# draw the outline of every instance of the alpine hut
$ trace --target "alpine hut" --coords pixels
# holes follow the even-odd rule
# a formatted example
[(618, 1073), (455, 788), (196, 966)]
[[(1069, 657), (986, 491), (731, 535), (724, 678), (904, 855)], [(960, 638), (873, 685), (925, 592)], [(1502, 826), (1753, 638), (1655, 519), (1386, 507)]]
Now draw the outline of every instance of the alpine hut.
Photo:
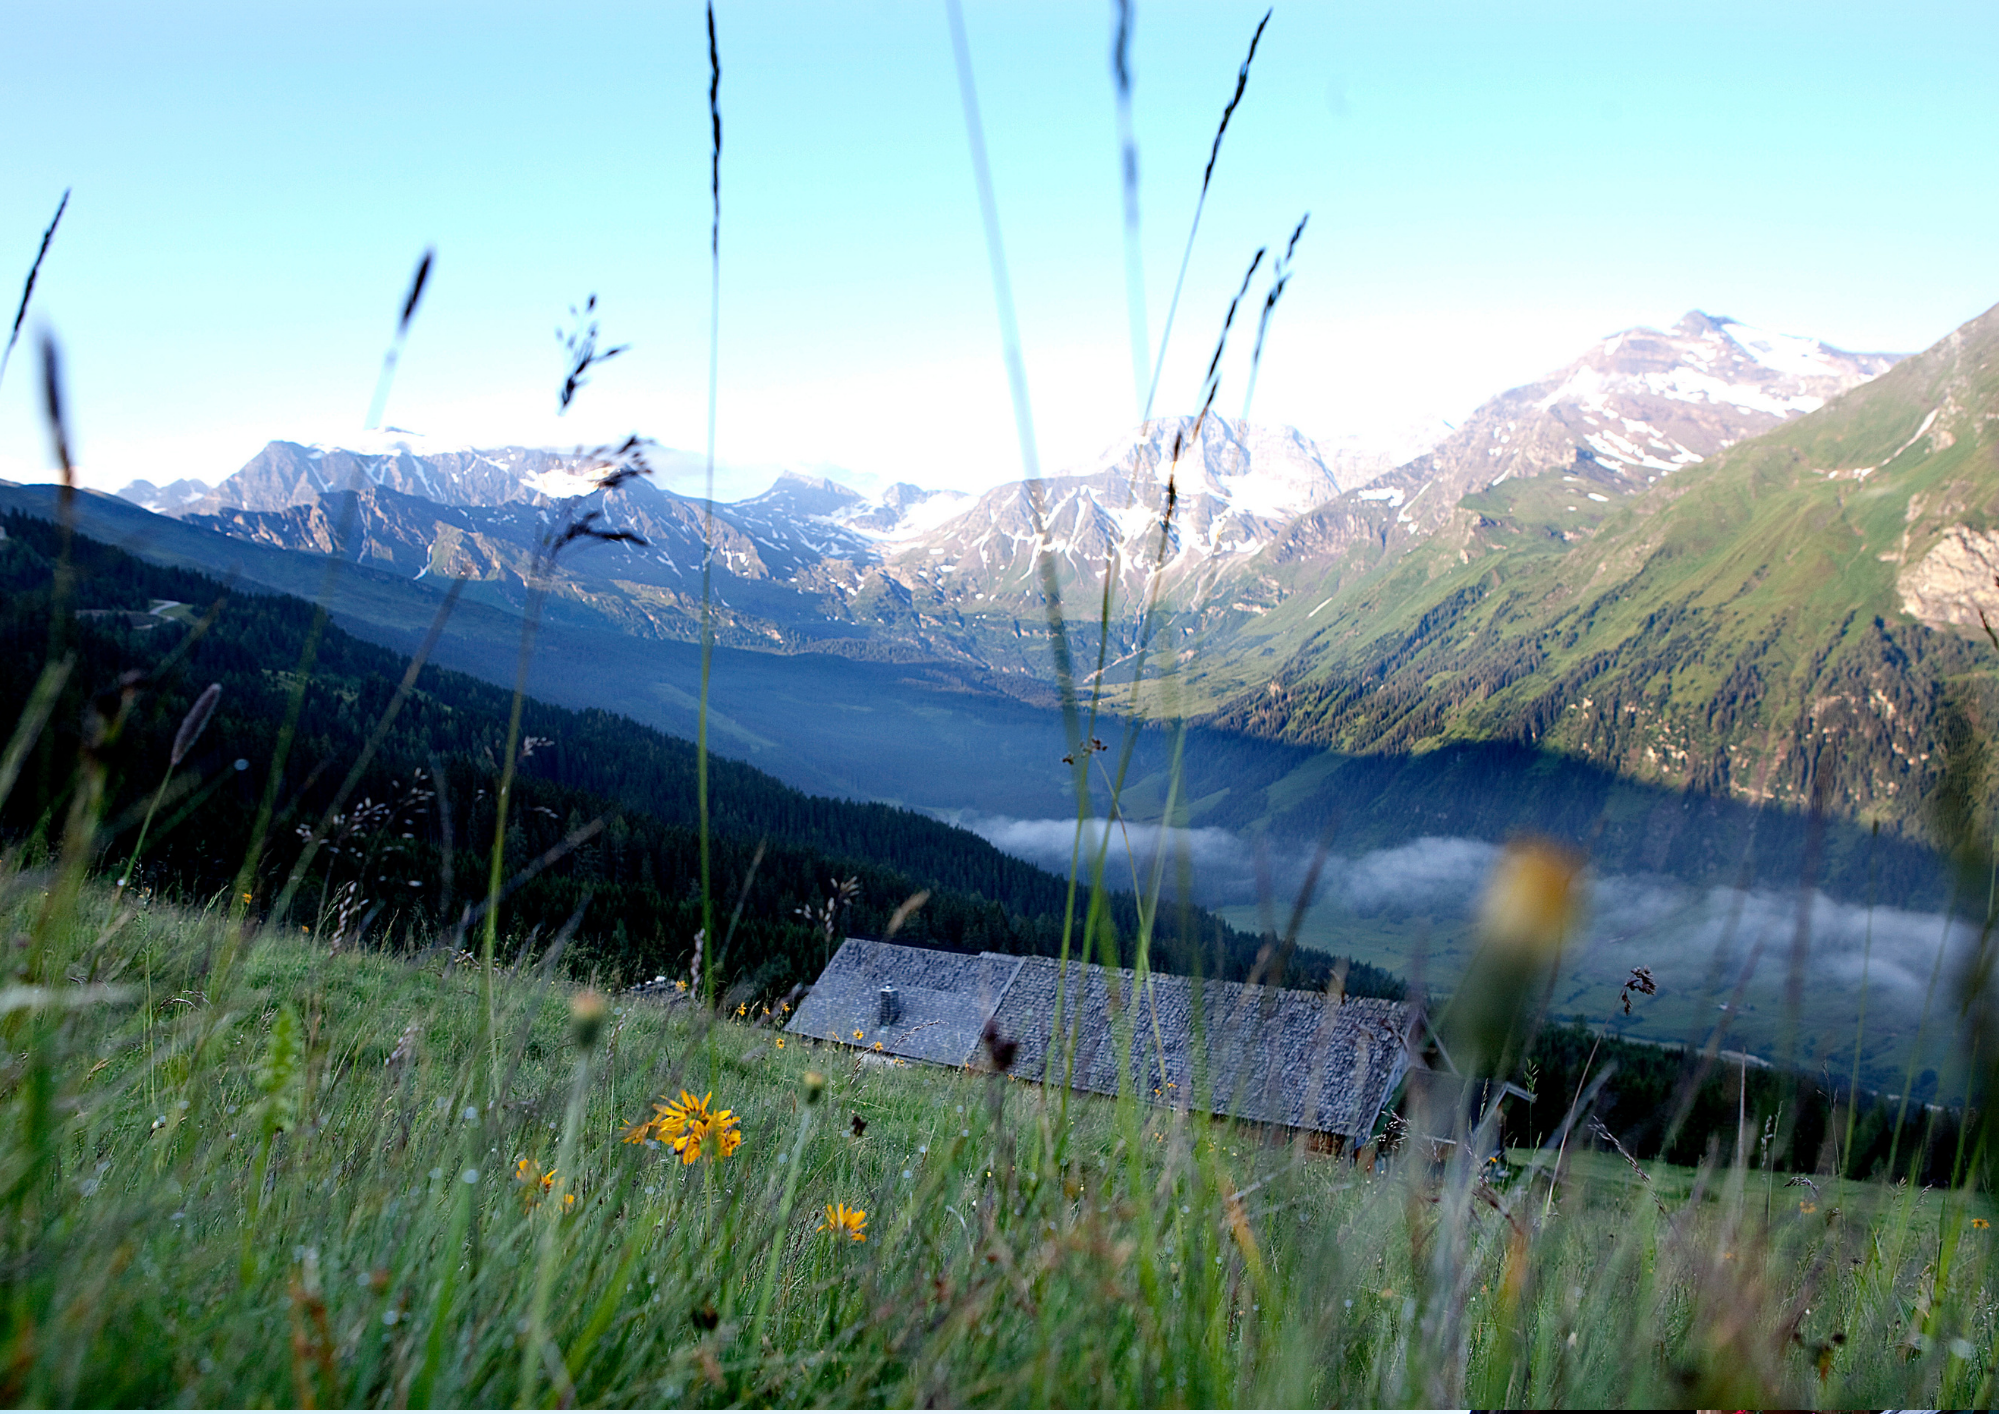
[(1140, 982), (1133, 970), (985, 952), (973, 956), (849, 937), (843, 942), (786, 1028), (791, 1034), (951, 1067), (991, 1062), (980, 1044), (990, 1028), (1013, 1076), (1031, 1080), (1067, 1078), (1077, 1090), (1116, 1095), (1121, 1038), (1130, 1029), (1130, 1086), (1140, 1098), (1181, 1108), (1200, 1103), (1220, 1114), (1356, 1145), (1367, 1142), (1408, 1067), (1415, 1010), (1409, 1003), (1153, 973)]

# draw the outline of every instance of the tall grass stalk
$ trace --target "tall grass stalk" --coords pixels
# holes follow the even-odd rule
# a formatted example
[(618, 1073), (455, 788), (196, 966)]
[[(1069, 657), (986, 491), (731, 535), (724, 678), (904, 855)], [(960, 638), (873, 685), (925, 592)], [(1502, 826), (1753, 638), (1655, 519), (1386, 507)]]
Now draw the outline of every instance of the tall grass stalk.
[(1128, 328), (1133, 368), (1135, 406), (1141, 425), (1147, 418), (1150, 391), (1148, 373), (1150, 339), (1147, 329), (1142, 250), (1140, 240), (1139, 161), (1132, 112), (1132, 74), (1130, 51), (1134, 23), (1133, 0), (1116, 0), (1116, 15), (1111, 60), (1120, 148), (1120, 173)]
[(1156, 398), (1175, 317), (1217, 159), (1231, 119), (1245, 92), (1250, 69), (1261, 37), (1273, 13), (1268, 9), (1254, 30), (1246, 55), (1239, 68), (1235, 88), (1222, 113), (1204, 170), (1188, 234), (1142, 411), (1142, 422), (1149, 419)]
[(442, 635), (463, 590), (465, 578), (455, 577), (436, 611), (431, 624), (386, 707), (382, 711), (345, 779), (327, 804), (288, 875), (273, 908), (273, 916), (282, 919), (288, 916), (289, 907), (335, 820), (356, 788), (388, 735)]
[(708, 98), (711, 123), (711, 306), (704, 490), (700, 667), (696, 754), (700, 876), (704, 973), (699, 983), (707, 1004), (715, 1005), (716, 976), (713, 964), (715, 923), (712, 886), (708, 728), (714, 637), (712, 578), (714, 552), (714, 477), (719, 369), (720, 262), (719, 255), (722, 124), (719, 106), (720, 66), (713, 3), (705, 5), (710, 75)]
[(0, 350), (0, 380), (4, 380), (5, 371), (19, 337), (42, 265), (45, 260), (56, 230), (66, 209), (72, 191), (66, 187), (55, 212), (41, 239), (36, 254), (29, 268), (4, 350)]

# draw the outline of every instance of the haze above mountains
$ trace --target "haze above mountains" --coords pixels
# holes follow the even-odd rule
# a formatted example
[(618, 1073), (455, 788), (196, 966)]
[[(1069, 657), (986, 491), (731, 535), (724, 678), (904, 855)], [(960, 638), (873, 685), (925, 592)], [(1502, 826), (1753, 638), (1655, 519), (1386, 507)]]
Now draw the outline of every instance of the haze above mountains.
[[(1994, 617), (1994, 316), (1991, 310), (1917, 357), (1849, 352), (1693, 311), (1670, 330), (1623, 330), (1538, 382), (1503, 392), (1405, 459), (1221, 418), (1153, 421), (1084, 466), (975, 495), (899, 484), (872, 498), (825, 479), (785, 474), (763, 495), (713, 508), (719, 643), (788, 662), (811, 731), (757, 708), (722, 721), (722, 743), (800, 784), (956, 811), (1060, 815), (1061, 771), (1032, 790), (945, 745), (959, 789), (884, 759), (902, 739), (886, 722), (946, 695), (968, 730), (1006, 736), (1007, 698), (1041, 721), (1058, 697), (1037, 558), (1044, 545), (1055, 559), (1070, 647), (1088, 686), (1101, 652), (1107, 705), (1153, 720), (1180, 718), (1306, 753), (1183, 801), (1192, 822), (1303, 828), (1329, 789), (1327, 760), (1428, 759), (1451, 745), (1527, 748), (1675, 795), (1826, 809), (1921, 837), (1941, 707), (1990, 722), (1992, 647), (1978, 623)], [(599, 491), (587, 458), (535, 448), (447, 449), (393, 432), (354, 448), (275, 442), (218, 487), (130, 485), (124, 497), (212, 535), (199, 554), (219, 563), (229, 543), (342, 558), (408, 584), (466, 576), (469, 600), (517, 614), (545, 541), (567, 515), (639, 538), (565, 548), (552, 581), (551, 625), (659, 647), (698, 638), (705, 507), (641, 477)], [(638, 670), (646, 719), (683, 730), (687, 687)], [(845, 755), (814, 696), (878, 718)], [(1141, 770), (1131, 805), (1165, 797)], [(1107, 566), (1115, 584), (1109, 622), (1098, 622)], [(1843, 740), (1822, 772), (1815, 741)], [(857, 664), (837, 689), (828, 657)]]
[[(1437, 532), (1466, 493), (1559, 466), (1625, 493), (1821, 404), (1892, 365), (1894, 355), (1845, 353), (1815, 341), (1770, 333), (1693, 311), (1667, 334), (1640, 328), (1611, 336), (1542, 382), (1500, 394), (1455, 429), (1440, 422), (1408, 458), (1347, 445), (1330, 448), (1295, 430), (1208, 419), (1194, 436), (1190, 418), (1148, 423), (1086, 465), (1054, 475), (1033, 489), (1017, 481), (974, 496), (898, 483), (872, 499), (826, 479), (783, 474), (765, 494), (714, 509), (727, 636), (794, 649), (827, 640), (869, 640), (1042, 679), (1048, 662), (1023, 614), (1038, 621), (1036, 510), (1067, 585), (1094, 584), (1108, 561), (1126, 593), (1141, 594), (1154, 571), (1208, 615), (1268, 608), (1250, 565), (1259, 558), (1313, 558), (1362, 534), (1405, 545)], [(643, 631), (687, 637), (698, 627), (684, 592), (699, 569), (704, 515), (697, 502), (641, 480), (602, 495), (574, 451), (433, 448), (421, 437), (391, 431), (343, 448), (275, 442), (218, 487), (134, 482), (119, 494), (139, 505), (262, 544), (327, 552), (336, 546), (366, 564), (503, 581), (521, 577), (553, 504), (575, 496), (647, 545), (595, 553), (564, 576), (582, 598), (607, 579), (645, 603)], [(1178, 495), (1163, 547), (1159, 534), (1168, 480)]]

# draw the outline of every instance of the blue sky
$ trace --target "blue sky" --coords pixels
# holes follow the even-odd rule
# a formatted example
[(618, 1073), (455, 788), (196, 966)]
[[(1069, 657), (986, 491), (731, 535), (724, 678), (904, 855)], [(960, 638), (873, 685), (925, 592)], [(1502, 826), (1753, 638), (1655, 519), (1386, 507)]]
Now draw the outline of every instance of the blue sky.
[[(60, 191), (75, 188), (30, 315), (57, 331), (69, 360), (75, 438), (90, 482), (225, 476), (271, 437), (337, 441), (359, 432), (402, 291), (419, 251), (435, 243), (439, 260), (389, 404), (388, 421), (454, 442), (568, 444), (641, 433), (695, 450), (704, 442), (708, 322), (706, 52), (699, 4), (126, 4), (11, 6), (0, 261), (8, 307)], [(1383, 438), (1424, 415), (1451, 415), (1575, 356), (1590, 339), (1632, 324), (1666, 325), (1692, 306), (1859, 349), (1920, 348), (1995, 301), (2000, 152), (1994, 6), (1279, 4), (1216, 171), (1157, 410), (1185, 410), (1247, 257), (1312, 211), (1295, 278), (1274, 323), (1252, 415), (1324, 438)], [(858, 484), (989, 485), (1019, 468), (942, 3), (768, 4), (721, 0), (725, 152), (719, 452), (727, 495), (783, 466), (834, 470)], [(966, 9), (1046, 467), (1085, 459), (1134, 422), (1105, 5), (971, 2)], [(1140, 3), (1134, 49), (1149, 328), (1157, 339), (1211, 133), (1261, 5)], [(596, 291), (606, 339), (631, 344), (559, 419), (557, 323)], [(0, 392), (0, 476), (42, 475), (49, 453), (34, 408), (35, 360), (18, 352)], [(1246, 338), (1230, 364), (1220, 405), (1240, 411)]]

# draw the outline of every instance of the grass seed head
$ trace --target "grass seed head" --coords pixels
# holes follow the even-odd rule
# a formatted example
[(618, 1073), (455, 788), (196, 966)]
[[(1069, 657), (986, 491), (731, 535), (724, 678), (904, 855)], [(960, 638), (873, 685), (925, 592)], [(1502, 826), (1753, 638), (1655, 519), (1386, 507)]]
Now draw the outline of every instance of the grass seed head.
[(1575, 852), (1550, 840), (1532, 838), (1510, 842), (1490, 877), (1480, 904), (1480, 924), (1487, 938), (1503, 950), (1532, 957), (1552, 957), (1559, 951), (1577, 912), (1577, 884), (1583, 861)]
[(182, 720), (173, 742), (170, 754), (170, 767), (177, 768), (190, 751), (212, 717), (222, 691), (222, 685), (218, 682), (211, 684), (199, 695)]
[(572, 1036), (579, 1050), (589, 1051), (593, 1049), (601, 1035), (606, 1016), (605, 998), (593, 988), (586, 988), (574, 997), (571, 1004)]

